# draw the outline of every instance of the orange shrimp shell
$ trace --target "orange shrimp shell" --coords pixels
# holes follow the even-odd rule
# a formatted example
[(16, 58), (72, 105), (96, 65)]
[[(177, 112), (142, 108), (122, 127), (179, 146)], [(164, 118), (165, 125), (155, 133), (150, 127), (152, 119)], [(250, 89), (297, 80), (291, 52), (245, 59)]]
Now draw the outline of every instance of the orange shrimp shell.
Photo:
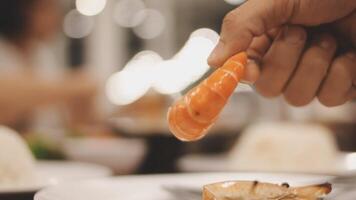
[(231, 95), (242, 77), (244, 73), (244, 67), (247, 63), (247, 57), (246, 53), (239, 53), (226, 61), (224, 65), (213, 72), (208, 78), (192, 89), (184, 96), (172, 105), (169, 109), (167, 115), (170, 130), (177, 138), (183, 141), (193, 141), (202, 138), (208, 131), (217, 119), (218, 115), (226, 104), (228, 99)]

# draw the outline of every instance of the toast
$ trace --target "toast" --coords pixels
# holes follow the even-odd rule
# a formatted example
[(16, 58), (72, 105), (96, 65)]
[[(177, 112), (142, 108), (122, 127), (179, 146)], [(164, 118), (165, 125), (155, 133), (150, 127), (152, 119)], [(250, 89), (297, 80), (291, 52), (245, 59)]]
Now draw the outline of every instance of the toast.
[(331, 184), (327, 183), (318, 185), (314, 185), (301, 187), (291, 187), (287, 184), (278, 185), (278, 184), (265, 183), (256, 181), (229, 181), (218, 183), (210, 184), (203, 187), (203, 200), (318, 200), (324, 197), (331, 192), (332, 189)]

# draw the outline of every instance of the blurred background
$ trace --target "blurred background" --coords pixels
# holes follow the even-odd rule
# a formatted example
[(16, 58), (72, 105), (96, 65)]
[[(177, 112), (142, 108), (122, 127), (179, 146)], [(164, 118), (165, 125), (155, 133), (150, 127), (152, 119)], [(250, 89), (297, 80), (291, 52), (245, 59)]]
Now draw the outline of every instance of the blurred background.
[(300, 108), (289, 107), (282, 98), (268, 99), (261, 98), (248, 84), (238, 87), (210, 134), (199, 142), (183, 143), (174, 138), (168, 130), (166, 115), (169, 105), (209, 71), (206, 59), (216, 43), (222, 20), (226, 13), (241, 4), (242, 0), (63, 0), (1, 0), (0, 10), (0, 123), (18, 131), (26, 140), (37, 159), (85, 161), (109, 166), (117, 174), (140, 174), (203, 171), (250, 170), (307, 171), (330, 172), (336, 169), (329, 163), (335, 163), (343, 153), (356, 151), (356, 107), (354, 102), (333, 108), (325, 108), (316, 101), (310, 105)]

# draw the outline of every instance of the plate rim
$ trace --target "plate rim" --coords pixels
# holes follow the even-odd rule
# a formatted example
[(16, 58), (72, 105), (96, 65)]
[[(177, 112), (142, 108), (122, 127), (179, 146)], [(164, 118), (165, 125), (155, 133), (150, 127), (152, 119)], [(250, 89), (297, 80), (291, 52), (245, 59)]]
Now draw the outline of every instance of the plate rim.
[[(78, 186), (82, 186), (94, 184), (98, 184), (99, 185), (106, 181), (111, 182), (120, 181), (124, 182), (133, 181), (144, 178), (166, 178), (168, 179), (178, 177), (184, 178), (182, 177), (187, 176), (208, 176), (206, 175), (215, 176), (232, 176), (245, 175), (249, 176), (258, 175), (279, 175), (280, 177), (285, 176), (293, 176), (297, 177), (299, 176), (310, 177), (310, 180), (306, 181), (307, 182), (312, 180), (315, 181), (320, 179), (321, 181), (333, 179), (335, 176), (315, 174), (299, 173), (295, 173), (273, 172), (269, 173), (265, 172), (251, 172), (245, 171), (247, 172), (203, 172), (185, 173), (163, 174), (159, 174), (137, 175), (126, 175), (120, 176), (108, 177), (77, 182), (73, 182), (69, 184), (63, 185), (65, 184), (60, 184), (53, 186), (47, 187), (37, 192), (34, 197), (34, 200), (49, 200), (44, 197), (49, 193), (54, 190), (61, 190), (61, 188), (66, 187), (72, 188)], [(230, 181), (228, 180), (221, 180), (224, 181)], [(181, 184), (176, 184), (179, 185)]]

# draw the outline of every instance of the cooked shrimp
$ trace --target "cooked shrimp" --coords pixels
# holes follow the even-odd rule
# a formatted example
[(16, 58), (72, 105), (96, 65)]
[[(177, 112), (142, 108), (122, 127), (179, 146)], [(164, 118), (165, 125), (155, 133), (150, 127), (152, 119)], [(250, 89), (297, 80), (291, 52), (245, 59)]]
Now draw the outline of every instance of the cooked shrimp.
[(172, 133), (179, 139), (185, 141), (192, 141), (197, 140), (203, 137), (216, 120), (219, 114), (227, 102), (243, 75), (245, 66), (247, 62), (247, 57), (246, 53), (240, 53), (230, 58), (221, 68), (219, 68), (215, 71), (206, 79), (197, 86), (192, 89), (184, 96), (168, 109), (168, 117), (169, 127)]

